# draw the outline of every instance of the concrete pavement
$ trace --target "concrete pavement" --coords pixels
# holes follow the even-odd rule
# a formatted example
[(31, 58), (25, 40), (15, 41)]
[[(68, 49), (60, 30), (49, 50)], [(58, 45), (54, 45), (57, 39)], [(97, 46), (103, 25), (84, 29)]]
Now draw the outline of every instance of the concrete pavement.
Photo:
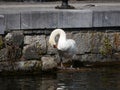
[(104, 27), (120, 27), (120, 3), (87, 3), (69, 2), (69, 4), (70, 4), (76, 8), (77, 9), (69, 9), (71, 10), (65, 9), (55, 9), (54, 7), (61, 4), (61, 2), (54, 3), (48, 3), (48, 2), (46, 3), (25, 3), (21, 3), (13, 4), (15, 3), (7, 4), (1, 4), (0, 7), (0, 34), (5, 34), (3, 33), (7, 30), (16, 30), (27, 29), (25, 30), (32, 29), (42, 29), (47, 28), (45, 29), (56, 28), (85, 28)]

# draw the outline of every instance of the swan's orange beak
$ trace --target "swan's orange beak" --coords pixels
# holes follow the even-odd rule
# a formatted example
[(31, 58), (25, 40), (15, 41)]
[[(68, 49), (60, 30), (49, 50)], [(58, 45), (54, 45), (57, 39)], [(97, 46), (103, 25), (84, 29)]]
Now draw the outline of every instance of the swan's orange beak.
[(57, 48), (57, 45), (53, 45), (54, 48)]

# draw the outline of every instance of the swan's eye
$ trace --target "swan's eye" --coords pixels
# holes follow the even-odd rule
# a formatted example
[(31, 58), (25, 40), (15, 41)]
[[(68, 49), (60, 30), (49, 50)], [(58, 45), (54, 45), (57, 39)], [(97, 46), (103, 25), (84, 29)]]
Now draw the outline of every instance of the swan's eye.
[(53, 45), (54, 48), (57, 48), (57, 45)]

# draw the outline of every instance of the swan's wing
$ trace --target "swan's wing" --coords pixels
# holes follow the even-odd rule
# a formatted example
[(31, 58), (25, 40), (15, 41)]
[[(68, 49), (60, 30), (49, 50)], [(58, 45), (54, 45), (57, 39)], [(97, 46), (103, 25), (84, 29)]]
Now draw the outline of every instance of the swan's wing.
[(60, 50), (64, 52), (71, 53), (72, 53), (72, 54), (76, 52), (77, 49), (75, 48), (77, 48), (76, 43), (74, 40), (70, 39), (66, 40), (66, 41), (59, 44), (58, 46), (58, 50)]
[(67, 42), (68, 49), (67, 47), (69, 53), (75, 54), (77, 50), (77, 46), (75, 41), (73, 39), (68, 39)]

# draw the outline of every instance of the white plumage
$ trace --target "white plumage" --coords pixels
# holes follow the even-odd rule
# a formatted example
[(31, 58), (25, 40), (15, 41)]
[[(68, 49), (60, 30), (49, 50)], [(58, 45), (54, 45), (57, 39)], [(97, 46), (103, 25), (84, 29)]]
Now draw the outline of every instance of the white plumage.
[[(68, 57), (72, 59), (75, 54), (76, 54), (76, 49), (77, 51), (76, 47), (77, 49), (76, 44), (76, 42), (72, 39), (67, 39), (66, 37), (66, 33), (61, 29), (57, 29), (53, 30), (50, 36), (49, 41), (50, 45), (53, 47), (58, 49), (61, 60), (61, 65), (62, 63), (62, 57)], [(59, 36), (58, 43), (56, 43), (55, 39), (58, 34)]]

